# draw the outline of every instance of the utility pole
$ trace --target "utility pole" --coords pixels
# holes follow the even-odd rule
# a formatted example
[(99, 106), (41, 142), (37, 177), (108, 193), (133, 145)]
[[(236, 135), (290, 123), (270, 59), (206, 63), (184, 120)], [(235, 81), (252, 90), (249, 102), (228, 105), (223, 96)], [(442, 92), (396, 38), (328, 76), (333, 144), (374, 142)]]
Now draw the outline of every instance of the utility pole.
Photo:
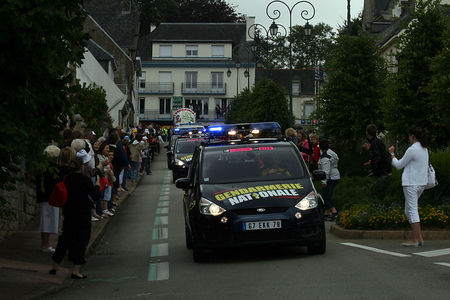
[(351, 20), (350, 13), (350, 1), (352, 0), (347, 0), (347, 27), (348, 33), (350, 36), (351, 32), (350, 25)]

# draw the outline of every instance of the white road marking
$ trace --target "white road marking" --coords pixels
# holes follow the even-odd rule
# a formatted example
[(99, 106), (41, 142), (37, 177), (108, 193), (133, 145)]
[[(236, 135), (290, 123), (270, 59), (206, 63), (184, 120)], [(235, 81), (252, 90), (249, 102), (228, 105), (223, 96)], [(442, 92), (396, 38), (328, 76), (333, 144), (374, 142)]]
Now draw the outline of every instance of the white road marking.
[(169, 205), (169, 201), (161, 201), (158, 203), (158, 207), (168, 207)]
[(168, 216), (156, 216), (155, 219), (154, 224), (155, 226), (160, 225), (168, 225)]
[(446, 248), (444, 249), (436, 250), (432, 251), (420, 252), (414, 253), (412, 254), (417, 255), (425, 257), (434, 257), (438, 256), (449, 255), (450, 253), (450, 248)]
[(443, 266), (450, 267), (450, 263), (438, 262), (434, 263), (434, 264)]
[(151, 256), (151, 257), (166, 256), (168, 255), (168, 243), (163, 243), (159, 244), (156, 244), (152, 245)]
[(162, 262), (158, 263), (153, 263), (149, 265), (148, 281), (154, 281), (165, 280), (169, 279), (169, 262)]
[(382, 254), (385, 254), (398, 257), (411, 257), (411, 255), (408, 255), (400, 253), (388, 251), (376, 248), (366, 246), (352, 243), (340, 243), (343, 245), (354, 247), (370, 251)]

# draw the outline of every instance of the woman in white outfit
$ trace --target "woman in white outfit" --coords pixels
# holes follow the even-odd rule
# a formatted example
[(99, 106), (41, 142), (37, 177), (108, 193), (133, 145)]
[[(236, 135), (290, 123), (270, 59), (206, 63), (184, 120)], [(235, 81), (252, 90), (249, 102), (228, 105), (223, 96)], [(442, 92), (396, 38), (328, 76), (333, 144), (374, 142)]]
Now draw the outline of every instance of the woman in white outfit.
[(402, 246), (411, 247), (421, 246), (424, 244), (421, 231), (419, 214), (418, 213), (418, 200), (424, 189), (427, 182), (427, 173), (429, 161), (427, 146), (427, 136), (425, 131), (417, 127), (413, 127), (409, 132), (409, 140), (411, 145), (399, 161), (395, 156), (395, 147), (392, 145), (389, 149), (392, 159), (392, 165), (397, 169), (405, 168), (402, 174), (402, 183), (405, 199), (405, 213), (411, 226), (412, 232), (411, 239), (407, 242), (402, 244)]

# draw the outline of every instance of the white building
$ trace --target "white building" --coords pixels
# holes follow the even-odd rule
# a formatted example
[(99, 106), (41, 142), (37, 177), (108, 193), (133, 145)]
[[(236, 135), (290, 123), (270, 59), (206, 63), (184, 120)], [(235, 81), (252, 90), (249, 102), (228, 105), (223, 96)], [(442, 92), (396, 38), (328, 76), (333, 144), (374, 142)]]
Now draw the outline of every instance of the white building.
[[(255, 81), (255, 64), (250, 48), (250, 42), (247, 34), (248, 28), (254, 23), (254, 18), (247, 18), (247, 23), (161, 23), (149, 34), (139, 39), (138, 54), (142, 61), (142, 75), (139, 81), (139, 95), (138, 116), (140, 122), (156, 122), (160, 124), (172, 124), (172, 112), (181, 107), (193, 107), (197, 112), (197, 121), (208, 123), (223, 121), (223, 116), (233, 98), (245, 88), (251, 88)], [(220, 107), (221, 113), (217, 115), (215, 107)]]
[(94, 84), (104, 89), (106, 93), (106, 97), (108, 108), (108, 112), (112, 119), (114, 127), (119, 125), (119, 113), (122, 107), (127, 100), (127, 92), (121, 90), (114, 81), (114, 72), (116, 69), (116, 64), (113, 56), (99, 45), (91, 39), (85, 43), (87, 44), (82, 63), (76, 70), (76, 77), (82, 86), (85, 82), (86, 85)]

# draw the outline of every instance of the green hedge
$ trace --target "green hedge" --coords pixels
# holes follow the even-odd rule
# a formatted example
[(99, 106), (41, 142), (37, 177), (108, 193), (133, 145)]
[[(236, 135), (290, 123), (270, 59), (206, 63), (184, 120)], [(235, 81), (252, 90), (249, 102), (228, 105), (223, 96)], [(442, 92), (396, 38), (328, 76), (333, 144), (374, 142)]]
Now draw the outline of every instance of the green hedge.
[[(404, 203), (403, 188), (402, 190), (401, 179), (402, 170), (399, 171), (394, 169), (392, 175), (380, 178), (352, 176), (343, 176), (340, 182), (336, 187), (333, 196), (335, 206), (340, 212), (340, 216), (338, 222), (346, 228), (395, 228), (401, 226), (409, 226), (403, 211)], [(439, 184), (436, 188), (425, 190), (419, 201), (419, 205), (422, 213), (427, 214), (420, 217), (425, 225), (439, 226), (441, 221), (443, 226), (447, 226), (447, 219), (450, 215), (450, 148), (443, 151), (434, 152), (431, 156), (431, 162), (436, 170), (436, 174)], [(439, 210), (435, 212), (432, 208)]]

